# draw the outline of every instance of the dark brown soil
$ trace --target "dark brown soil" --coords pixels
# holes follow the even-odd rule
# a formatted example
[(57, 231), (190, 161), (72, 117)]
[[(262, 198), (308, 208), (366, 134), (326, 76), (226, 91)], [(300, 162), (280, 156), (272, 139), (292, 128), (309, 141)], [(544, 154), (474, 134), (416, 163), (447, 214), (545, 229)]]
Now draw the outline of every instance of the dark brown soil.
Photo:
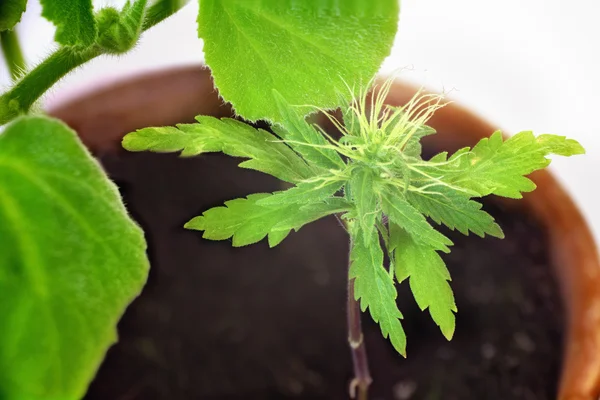
[[(202, 240), (201, 233), (183, 230), (182, 225), (193, 216), (224, 201), (251, 193), (278, 190), (278, 182), (264, 175), (235, 167), (239, 161), (216, 154), (183, 160), (173, 155), (120, 154), (100, 158), (120, 187), (130, 211), (147, 232), (152, 269), (143, 295), (130, 307), (120, 325), (120, 343), (111, 349), (87, 396), (87, 400), (290, 399), (347, 399), (348, 382), (351, 376), (351, 361), (346, 342), (345, 311), (347, 237), (334, 218), (324, 219), (303, 228), (272, 250), (264, 242), (244, 248), (231, 248), (231, 243)], [(404, 314), (408, 343), (408, 359), (398, 356), (366, 314), (363, 319), (373, 381), (371, 399), (469, 400), (555, 399), (562, 348), (563, 311), (550, 266), (543, 229), (527, 216), (488, 202), (485, 208), (495, 215), (506, 234), (506, 240), (467, 237), (449, 232), (455, 245), (451, 254), (445, 257), (451, 272), (459, 310), (455, 338), (447, 343), (427, 313), (419, 311), (406, 284), (401, 286), (398, 302)]]

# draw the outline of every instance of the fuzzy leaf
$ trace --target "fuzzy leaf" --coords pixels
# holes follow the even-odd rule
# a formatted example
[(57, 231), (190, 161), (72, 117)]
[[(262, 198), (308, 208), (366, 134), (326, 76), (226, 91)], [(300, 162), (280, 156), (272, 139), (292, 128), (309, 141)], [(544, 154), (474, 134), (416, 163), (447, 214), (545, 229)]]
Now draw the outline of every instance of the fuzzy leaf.
[(56, 26), (55, 40), (62, 45), (71, 46), (81, 46), (86, 47), (91, 45), (95, 42), (98, 32), (96, 21), (94, 17), (92, 0), (41, 0), (41, 4), (43, 8), (42, 15)]
[(546, 157), (551, 154), (568, 155), (582, 154), (583, 149), (576, 141), (553, 135), (543, 135), (536, 139), (532, 132), (523, 131), (504, 141), (500, 132), (496, 132), (489, 138), (484, 138), (471, 150), (467, 148), (459, 150), (449, 159), (450, 163), (446, 166), (433, 168), (442, 176), (442, 181), (476, 192), (482, 197), (491, 194), (512, 198), (522, 198), (522, 192), (529, 192), (535, 189), (535, 184), (525, 176), (537, 170), (545, 168), (551, 161)]
[(237, 113), (250, 120), (265, 119), (280, 122), (280, 116), (272, 95), (272, 89), (277, 89), (289, 103), (301, 105), (309, 104), (324, 108), (334, 108), (338, 106), (339, 93), (350, 95), (344, 82), (365, 86), (377, 71), (382, 61), (389, 53), (396, 33), (399, 10), (397, 0), (373, 0), (366, 2), (362, 0), (307, 0), (303, 1), (289, 0), (201, 0), (198, 21), (198, 33), (204, 40), (204, 50), (207, 63), (210, 67), (217, 87), (224, 98), (232, 103)]
[(343, 180), (324, 181), (320, 180), (315, 181), (301, 182), (296, 186), (284, 191), (274, 193), (274, 195), (258, 201), (257, 204), (263, 206), (268, 206), (282, 204), (306, 203), (315, 202), (325, 199), (334, 195), (345, 183)]
[(423, 191), (411, 191), (407, 192), (407, 200), (418, 210), (425, 215), (433, 219), (436, 223), (445, 225), (453, 230), (456, 229), (467, 236), (470, 231), (482, 237), (486, 234), (500, 238), (505, 237), (499, 225), (494, 222), (494, 218), (489, 214), (481, 209), (481, 204), (475, 201), (469, 199), (469, 195), (446, 186), (437, 185), (429, 188)]
[[(233, 247), (239, 247), (258, 242), (268, 235), (271, 246), (278, 244), (284, 239), (292, 228), (297, 230), (305, 224), (337, 211), (339, 203), (329, 206), (325, 203), (312, 205), (318, 207), (316, 211), (307, 206), (299, 208), (297, 204), (276, 204), (269, 206), (261, 206), (256, 203), (273, 195), (267, 193), (250, 194), (247, 198), (240, 198), (225, 202), (225, 206), (212, 208), (204, 212), (202, 216), (195, 217), (186, 224), (185, 228), (204, 231), (203, 238), (213, 240), (224, 240), (233, 237)], [(292, 225), (290, 221), (291, 216), (294, 220)]]
[(295, 152), (277, 138), (268, 132), (229, 118), (220, 119), (199, 115), (197, 124), (181, 124), (176, 127), (157, 127), (140, 129), (125, 136), (122, 143), (124, 148), (130, 151), (176, 152), (181, 150), (181, 156), (192, 156), (210, 152), (222, 152), (231, 156), (247, 158), (251, 159), (241, 163), (240, 167), (257, 170), (274, 176), (282, 180), (294, 183), (312, 177), (314, 172)]
[(389, 338), (394, 348), (402, 355), (406, 356), (406, 337), (400, 321), (403, 317), (396, 304), (397, 293), (392, 278), (383, 266), (383, 252), (380, 245), (377, 231), (373, 230), (369, 238), (365, 238), (363, 230), (357, 227), (352, 237), (351, 252), (351, 265), (348, 279), (354, 279), (354, 298), (359, 300), (363, 312), (368, 308), (374, 321), (378, 323), (384, 337)]
[(0, 399), (45, 400), (49, 399), (74, 400), (83, 397), (107, 350), (117, 339), (116, 326), (126, 307), (138, 295), (146, 280), (148, 269), (143, 232), (128, 216), (117, 189), (80, 142), (75, 133), (60, 121), (41, 117), (27, 117), (14, 120), (0, 136)]
[(415, 241), (412, 236), (394, 224), (390, 224), (390, 241), (395, 251), (395, 269), (397, 280), (401, 282), (409, 277), (410, 287), (415, 299), (421, 310), (428, 308), (431, 316), (434, 321), (440, 328), (446, 339), (451, 340), (455, 330), (455, 316), (453, 312), (457, 311), (452, 290), (448, 282), (451, 278), (443, 260), (433, 248), (423, 245)]
[(419, 243), (447, 253), (451, 250), (447, 247), (453, 245), (452, 241), (436, 230), (429, 224), (423, 215), (406, 200), (403, 193), (395, 187), (389, 187), (382, 194), (382, 200), (383, 212), (388, 216), (390, 221), (398, 225), (407, 231)]
[(0, 0), (0, 32), (12, 29), (20, 20), (23, 13), (26, 9), (27, 0)]

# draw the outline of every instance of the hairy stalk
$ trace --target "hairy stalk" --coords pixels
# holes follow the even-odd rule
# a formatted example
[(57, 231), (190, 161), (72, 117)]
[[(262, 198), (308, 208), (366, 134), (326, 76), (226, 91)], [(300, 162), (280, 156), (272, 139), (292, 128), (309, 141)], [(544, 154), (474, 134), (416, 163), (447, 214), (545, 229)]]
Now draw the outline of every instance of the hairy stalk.
[[(94, 58), (107, 52), (97, 45), (93, 45), (87, 48), (62, 47), (57, 50), (26, 75), (9, 90), (0, 96), (0, 125), (5, 124), (19, 115), (27, 113), (35, 102), (50, 88), (65, 75), (78, 67)], [(171, 15), (188, 2), (186, 0), (158, 0), (147, 10), (142, 25), (142, 32), (157, 24)]]
[(25, 76), (18, 82), (7, 92), (0, 96), (0, 124), (4, 124), (21, 114), (27, 113), (38, 98), (54, 84), (72, 70), (102, 53), (98, 47), (93, 46), (84, 50), (78, 50), (73, 47), (61, 47)]
[(17, 33), (15, 29), (0, 32), (0, 43), (5, 60), (11, 75), (12, 80), (15, 82), (25, 69), (25, 63), (19, 42)]
[(354, 293), (354, 279), (349, 279), (348, 284), (347, 316), (348, 330), (348, 340), (353, 360), (354, 377), (350, 384), (349, 390), (351, 398), (361, 400), (367, 400), (368, 396), (368, 389), (372, 381), (369, 369), (365, 343), (364, 342), (361, 320), (361, 311), (359, 303), (355, 298)]

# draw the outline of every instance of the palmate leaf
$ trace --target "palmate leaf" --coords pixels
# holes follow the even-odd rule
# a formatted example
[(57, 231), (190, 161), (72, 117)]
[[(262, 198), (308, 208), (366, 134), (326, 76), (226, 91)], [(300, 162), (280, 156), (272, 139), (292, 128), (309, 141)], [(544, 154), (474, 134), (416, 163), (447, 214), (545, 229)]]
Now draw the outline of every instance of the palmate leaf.
[(390, 226), (390, 246), (389, 250), (394, 252), (394, 264), (397, 281), (401, 282), (408, 278), (411, 290), (415, 299), (421, 310), (429, 309), (431, 317), (440, 328), (445, 337), (450, 340), (454, 334), (455, 326), (455, 313), (457, 309), (449, 282), (451, 278), (444, 262), (436, 251), (432, 248), (419, 243), (408, 233), (393, 222)]
[(273, 247), (282, 241), (292, 229), (298, 230), (305, 224), (330, 214), (346, 211), (348, 207), (346, 203), (335, 200), (331, 201), (317, 202), (299, 208), (298, 204), (277, 204), (266, 207), (257, 204), (260, 200), (269, 198), (272, 194), (265, 193), (251, 194), (246, 198), (235, 199), (225, 202), (225, 206), (212, 208), (204, 212), (202, 216), (195, 217), (186, 224), (185, 228), (204, 231), (203, 238), (213, 240), (224, 240), (233, 237), (233, 247), (239, 247), (258, 242), (269, 235), (269, 246)]
[(453, 230), (456, 229), (467, 236), (470, 231), (482, 237), (486, 234), (500, 238), (505, 237), (499, 225), (494, 222), (494, 218), (489, 214), (481, 209), (481, 204), (469, 198), (469, 195), (465, 193), (444, 185), (435, 185), (419, 191), (407, 191), (406, 196), (407, 200), (419, 211), (423, 214), (429, 217), (439, 224), (443, 224)]
[(383, 211), (388, 217), (391, 222), (397, 224), (411, 234), (418, 243), (447, 253), (451, 251), (447, 247), (453, 245), (452, 241), (436, 230), (428, 223), (424, 216), (405, 199), (402, 191), (397, 188), (389, 185), (382, 194), (382, 201)]
[(56, 26), (55, 40), (62, 45), (87, 47), (94, 43), (98, 34), (98, 28), (94, 16), (92, 0), (41, 0), (42, 10), (42, 15)]
[[(429, 173), (438, 173), (443, 181), (453, 185), (477, 192), (481, 197), (491, 194), (512, 198), (522, 198), (522, 192), (529, 192), (535, 189), (535, 184), (525, 176), (535, 171), (546, 167), (551, 162), (546, 156), (553, 154), (569, 156), (584, 153), (583, 148), (575, 141), (561, 136), (551, 135), (542, 135), (537, 138), (530, 131), (523, 131), (504, 141), (500, 132), (495, 132), (491, 137), (480, 140), (473, 149), (465, 148), (457, 151), (444, 166), (437, 165), (429, 167), (425, 166), (418, 168)], [(435, 161), (442, 161), (443, 157), (436, 157)]]
[(354, 298), (359, 301), (363, 312), (368, 308), (374, 321), (378, 323), (384, 337), (389, 338), (394, 348), (402, 355), (406, 355), (406, 336), (400, 321), (403, 317), (396, 304), (397, 293), (392, 278), (383, 266), (383, 252), (379, 243), (379, 237), (377, 231), (373, 230), (370, 237), (365, 239), (363, 230), (359, 226), (351, 229), (352, 233), (351, 251), (350, 255), (351, 261), (349, 279), (354, 279)]
[(156, 127), (146, 128), (127, 134), (124, 138), (122, 143), (124, 148), (130, 151), (140, 151), (149, 150), (157, 152), (176, 152), (181, 151), (182, 156), (191, 156), (209, 152), (222, 152), (231, 156), (248, 158), (250, 159), (241, 163), (240, 167), (257, 170), (271, 175), (285, 181), (295, 183), (311, 177), (315, 174), (314, 170), (291, 149), (278, 138), (268, 132), (229, 118), (220, 119), (204, 116), (198, 116), (196, 124), (181, 124), (176, 127)]

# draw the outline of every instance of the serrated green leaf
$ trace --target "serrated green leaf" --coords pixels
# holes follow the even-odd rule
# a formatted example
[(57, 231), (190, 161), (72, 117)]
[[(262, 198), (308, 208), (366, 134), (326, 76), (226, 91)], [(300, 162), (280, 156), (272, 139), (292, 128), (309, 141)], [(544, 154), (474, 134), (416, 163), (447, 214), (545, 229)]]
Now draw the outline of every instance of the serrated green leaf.
[(486, 234), (500, 238), (504, 238), (504, 235), (499, 225), (494, 222), (494, 218), (489, 214), (481, 209), (481, 204), (470, 199), (468, 194), (443, 185), (436, 185), (420, 191), (409, 191), (406, 193), (407, 199), (415, 208), (425, 215), (429, 217), (439, 224), (443, 224), (453, 230), (456, 229), (467, 236), (470, 231), (481, 237)]
[(23, 13), (26, 9), (27, 0), (0, 0), (0, 32), (7, 30), (13, 29), (15, 25), (19, 22)]
[(123, 139), (122, 146), (129, 151), (139, 151), (148, 150), (156, 152), (174, 152), (181, 151), (181, 156), (192, 156), (210, 152), (222, 152), (231, 156), (247, 158), (251, 159), (241, 163), (240, 167), (257, 170), (274, 176), (282, 180), (294, 183), (312, 177), (315, 172), (295, 152), (273, 135), (268, 132), (229, 118), (219, 119), (206, 116), (199, 116), (197, 124), (181, 124), (176, 127), (160, 127), (146, 128), (127, 134)]
[(397, 0), (374, 0), (367, 2), (360, 0), (308, 0), (300, 2), (293, 0), (233, 0), (226, 2), (218, 0), (201, 0), (198, 22), (199, 35), (204, 39), (204, 49), (206, 60), (212, 71), (216, 84), (224, 98), (232, 103), (237, 113), (250, 120), (266, 119), (280, 122), (280, 116), (272, 95), (272, 89), (277, 89), (290, 104), (304, 105), (309, 104), (324, 108), (336, 108), (339, 103), (339, 93), (349, 93), (344, 82), (365, 86), (376, 72), (384, 58), (389, 54), (396, 32), (399, 12)]
[(428, 308), (431, 316), (434, 321), (440, 328), (447, 340), (451, 339), (455, 330), (455, 315), (457, 311), (452, 290), (448, 282), (451, 278), (443, 260), (434, 249), (416, 242), (411, 235), (395, 224), (390, 224), (390, 240), (393, 244), (396, 276), (399, 282), (409, 278), (410, 287), (416, 301), (422, 311)]
[(240, 198), (225, 202), (225, 206), (212, 208), (204, 212), (202, 216), (195, 217), (186, 224), (185, 228), (204, 231), (203, 238), (213, 240), (224, 240), (233, 237), (233, 246), (238, 247), (248, 245), (262, 240), (265, 236), (269, 235), (269, 243), (273, 246), (281, 242), (288, 235), (281, 233), (293, 228), (297, 230), (305, 224), (335, 212), (339, 209), (339, 202), (332, 202), (331, 205), (326, 202), (309, 205), (299, 208), (297, 204), (276, 204), (269, 206), (261, 206), (256, 203), (273, 195), (266, 193), (250, 194), (247, 198)]
[(365, 240), (369, 240), (375, 228), (375, 223), (378, 217), (381, 213), (380, 207), (378, 203), (378, 195), (375, 191), (376, 184), (374, 174), (369, 168), (363, 167), (353, 170), (351, 178), (349, 182), (349, 188), (352, 199), (355, 205), (356, 216), (361, 228), (364, 232), (364, 236)]
[(315, 180), (313, 181), (309, 181), (301, 182), (294, 187), (284, 191), (274, 193), (273, 196), (257, 201), (257, 204), (263, 206), (268, 206), (282, 204), (306, 203), (315, 202), (325, 199), (334, 195), (344, 185), (345, 181), (343, 180)]
[(373, 230), (369, 238), (365, 238), (363, 230), (358, 227), (353, 232), (350, 257), (351, 261), (349, 279), (354, 279), (354, 298), (359, 301), (363, 312), (368, 308), (374, 321), (378, 323), (384, 337), (389, 338), (394, 348), (402, 355), (406, 356), (406, 337), (400, 321), (403, 317), (396, 304), (397, 293), (392, 279), (383, 266), (383, 252), (380, 245), (377, 231)]
[(522, 198), (522, 192), (529, 192), (535, 189), (535, 184), (525, 176), (537, 170), (545, 168), (551, 162), (547, 155), (554, 154), (567, 155), (580, 154), (583, 150), (577, 142), (552, 135), (542, 135), (541, 139), (536, 139), (532, 132), (523, 131), (504, 141), (500, 132), (495, 132), (491, 137), (480, 140), (473, 149), (464, 148), (456, 152), (448, 161), (448, 165), (429, 168), (425, 167), (419, 168), (429, 173), (437, 172), (443, 181), (453, 185), (477, 192), (481, 197), (491, 194), (512, 198)]
[(585, 154), (585, 149), (575, 140), (566, 138), (565, 136), (561, 136), (550, 134), (543, 134), (536, 137), (536, 142), (542, 147), (545, 154), (554, 154), (564, 156), (569, 156)]
[(71, 46), (80, 46), (84, 47), (91, 46), (95, 42), (98, 32), (98, 30), (94, 16), (92, 0), (40, 0), (42, 7), (42, 15), (56, 26), (55, 40), (62, 45)]
[(306, 122), (304, 117), (297, 108), (287, 102), (278, 92), (275, 91), (273, 96), (281, 116), (279, 123), (282, 127), (276, 126), (273, 127), (274, 132), (283, 139), (293, 148), (307, 160), (324, 169), (336, 169), (343, 168), (345, 165), (339, 154), (333, 148), (326, 148), (329, 144), (326, 138), (312, 125)]
[(40, 117), (27, 117), (13, 121), (0, 136), (0, 399), (81, 399), (94, 376), (107, 350), (116, 340), (116, 325), (126, 307), (140, 291), (147, 277), (148, 263), (145, 252), (146, 246), (141, 229), (128, 217), (115, 185), (109, 181), (99, 165), (88, 153), (72, 130), (57, 120)]
[(297, 231), (304, 225), (324, 217), (332, 214), (343, 213), (351, 210), (353, 206), (343, 198), (337, 197), (332, 197), (319, 202), (305, 205), (299, 208), (295, 213), (291, 214), (274, 226), (274, 231), (293, 229)]
[(406, 200), (402, 191), (395, 187), (387, 187), (381, 196), (383, 211), (388, 217), (390, 221), (400, 226), (412, 235), (416, 241), (422, 244), (447, 253), (451, 250), (447, 247), (453, 245), (452, 241), (436, 230), (429, 224), (423, 215)]
[(269, 247), (273, 248), (274, 247), (280, 243), (288, 236), (291, 231), (291, 229), (286, 229), (288, 230), (271, 231), (268, 235), (268, 241)]

